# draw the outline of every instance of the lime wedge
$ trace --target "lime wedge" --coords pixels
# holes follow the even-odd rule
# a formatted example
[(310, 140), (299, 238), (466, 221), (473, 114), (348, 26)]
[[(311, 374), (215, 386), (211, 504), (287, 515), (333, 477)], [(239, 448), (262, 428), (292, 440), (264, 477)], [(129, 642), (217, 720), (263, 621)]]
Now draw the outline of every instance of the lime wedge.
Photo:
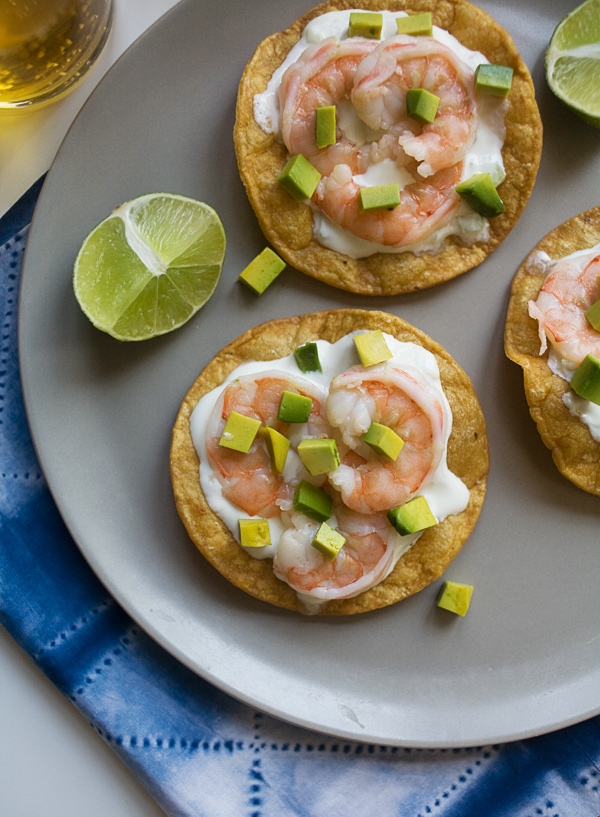
[(600, 0), (587, 0), (563, 18), (554, 31), (547, 50), (545, 64), (547, 82), (554, 94), (568, 106), (573, 112), (595, 127), (600, 127)]
[(207, 204), (176, 194), (159, 193), (145, 195), (120, 205), (86, 237), (75, 261), (73, 283), (75, 296), (84, 313), (96, 328), (124, 341), (144, 340), (172, 331), (187, 322), (208, 300), (213, 293), (220, 277), (226, 244), (224, 229), (218, 214)]

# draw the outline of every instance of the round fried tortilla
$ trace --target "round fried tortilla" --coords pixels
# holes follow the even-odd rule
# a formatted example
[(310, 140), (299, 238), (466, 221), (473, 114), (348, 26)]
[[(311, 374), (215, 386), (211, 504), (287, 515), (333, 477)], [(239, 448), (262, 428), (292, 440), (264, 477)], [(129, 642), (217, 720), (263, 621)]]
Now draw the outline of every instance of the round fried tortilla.
[(563, 395), (569, 391), (569, 384), (551, 371), (547, 364), (548, 352), (541, 356), (537, 321), (528, 315), (528, 301), (536, 299), (546, 276), (532, 261), (535, 252), (546, 252), (551, 259), (558, 260), (576, 251), (592, 247), (600, 242), (600, 206), (571, 218), (553, 230), (541, 240), (519, 268), (512, 284), (505, 329), (505, 355), (523, 368), (525, 394), (530, 411), (544, 444), (549, 448), (558, 470), (568, 479), (584, 491), (600, 496), (600, 444), (593, 439), (587, 426), (570, 412), (563, 402)]
[(504, 239), (516, 223), (527, 202), (535, 182), (541, 154), (542, 126), (530, 74), (508, 33), (485, 12), (464, 0), (369, 0), (358, 5), (363, 9), (417, 12), (431, 11), (434, 24), (447, 30), (469, 49), (482, 52), (490, 62), (510, 66), (514, 72), (505, 122), (506, 138), (502, 152), (507, 176), (498, 189), (505, 206), (504, 214), (490, 220), (489, 240), (467, 246), (455, 237), (446, 238), (439, 252), (416, 255), (410, 252), (377, 254), (363, 259), (354, 259), (323, 247), (313, 238), (312, 214), (307, 204), (293, 200), (276, 180), (287, 159), (286, 147), (261, 129), (253, 116), (253, 96), (264, 91), (275, 69), (281, 64), (309, 21), (320, 14), (333, 10), (356, 8), (356, 4), (347, 0), (333, 0), (314, 8), (284, 31), (271, 35), (259, 45), (243, 72), (238, 95), (234, 139), (240, 174), (263, 233), (280, 255), (293, 267), (332, 286), (366, 295), (387, 295), (414, 292), (451, 279), (481, 263)]
[(470, 489), (470, 502), (464, 511), (425, 531), (409, 551), (401, 557), (392, 573), (382, 583), (354, 598), (329, 602), (320, 612), (324, 614), (356, 614), (392, 604), (418, 591), (439, 577), (459, 551), (474, 527), (484, 500), (489, 463), (485, 421), (471, 382), (465, 373), (445, 350), (426, 335), (401, 319), (383, 312), (341, 309), (276, 320), (251, 329), (220, 351), (199, 376), (185, 397), (174, 425), (171, 452), (171, 477), (178, 512), (192, 540), (207, 560), (229, 581), (251, 595), (277, 606), (302, 612), (295, 592), (272, 574), (272, 560), (255, 560), (239, 545), (223, 522), (208, 505), (199, 483), (199, 460), (191, 438), (189, 423), (191, 413), (202, 396), (222, 383), (230, 372), (242, 363), (251, 360), (274, 360), (291, 354), (296, 347), (310, 340), (324, 339), (332, 343), (353, 331), (381, 329), (402, 341), (412, 341), (434, 353), (439, 366), (443, 388), (453, 412), (453, 428), (448, 445), (448, 466)]

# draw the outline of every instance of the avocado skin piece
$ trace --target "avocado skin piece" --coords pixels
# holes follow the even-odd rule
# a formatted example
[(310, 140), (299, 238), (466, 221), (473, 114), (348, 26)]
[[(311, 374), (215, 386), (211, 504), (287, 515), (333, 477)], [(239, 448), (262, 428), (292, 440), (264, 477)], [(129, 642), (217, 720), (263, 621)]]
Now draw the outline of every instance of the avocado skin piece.
[(504, 204), (497, 191), (493, 181), (489, 173), (478, 173), (457, 185), (455, 189), (474, 211), (487, 218), (491, 218), (500, 215), (504, 212)]
[(293, 504), (294, 510), (304, 513), (308, 517), (319, 522), (323, 522), (331, 517), (333, 508), (333, 501), (331, 497), (319, 488), (306, 480), (301, 480), (296, 489), (294, 495)]
[(311, 341), (295, 349), (294, 355), (297, 365), (303, 373), (315, 371), (322, 372), (322, 368), (320, 362), (317, 343)]
[(422, 496), (418, 496), (401, 505), (389, 510), (387, 514), (388, 519), (392, 525), (400, 535), (404, 535), (419, 532), (438, 523), (430, 508), (426, 498)]
[(600, 405), (600, 360), (592, 355), (588, 354), (574, 373), (570, 384), (573, 391), (583, 398), (592, 402)]

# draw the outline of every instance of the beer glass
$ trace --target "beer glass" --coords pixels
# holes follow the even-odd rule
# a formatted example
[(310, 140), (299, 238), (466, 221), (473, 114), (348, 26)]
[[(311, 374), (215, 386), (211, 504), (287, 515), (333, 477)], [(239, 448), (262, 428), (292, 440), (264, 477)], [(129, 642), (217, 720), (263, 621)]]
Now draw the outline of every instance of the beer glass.
[(108, 36), (111, 22), (112, 0), (0, 0), (0, 109), (24, 108), (53, 100), (70, 90), (94, 63)]

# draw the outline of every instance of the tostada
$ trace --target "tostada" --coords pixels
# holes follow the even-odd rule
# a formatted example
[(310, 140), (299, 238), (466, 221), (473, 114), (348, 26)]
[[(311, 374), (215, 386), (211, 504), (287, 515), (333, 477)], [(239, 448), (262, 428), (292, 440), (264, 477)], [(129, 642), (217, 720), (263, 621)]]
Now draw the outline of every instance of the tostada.
[(600, 494), (600, 206), (571, 218), (547, 234), (525, 259), (513, 281), (505, 328), (505, 348), (507, 356), (523, 368), (525, 394), (531, 415), (545, 445), (551, 450), (553, 459), (560, 472), (578, 487), (592, 494)]
[(251, 595), (280, 607), (311, 614), (354, 614), (390, 605), (424, 588), (442, 574), (472, 532), (484, 500), (488, 467), (488, 446), (484, 419), (469, 377), (439, 344), (400, 318), (383, 312), (339, 309), (271, 321), (250, 330), (222, 349), (200, 374), (183, 401), (172, 432), (171, 475), (177, 509), (190, 536), (204, 557), (228, 580)]
[(368, 0), (355, 11), (351, 2), (332, 0), (313, 9), (286, 29), (261, 41), (242, 74), (238, 95), (234, 138), (238, 167), (250, 201), (266, 238), (288, 263), (304, 273), (341, 289), (372, 295), (407, 293), (446, 281), (481, 263), (503, 240), (518, 220), (534, 185), (541, 155), (542, 127), (530, 74), (508, 33), (484, 11), (463, 0)]

